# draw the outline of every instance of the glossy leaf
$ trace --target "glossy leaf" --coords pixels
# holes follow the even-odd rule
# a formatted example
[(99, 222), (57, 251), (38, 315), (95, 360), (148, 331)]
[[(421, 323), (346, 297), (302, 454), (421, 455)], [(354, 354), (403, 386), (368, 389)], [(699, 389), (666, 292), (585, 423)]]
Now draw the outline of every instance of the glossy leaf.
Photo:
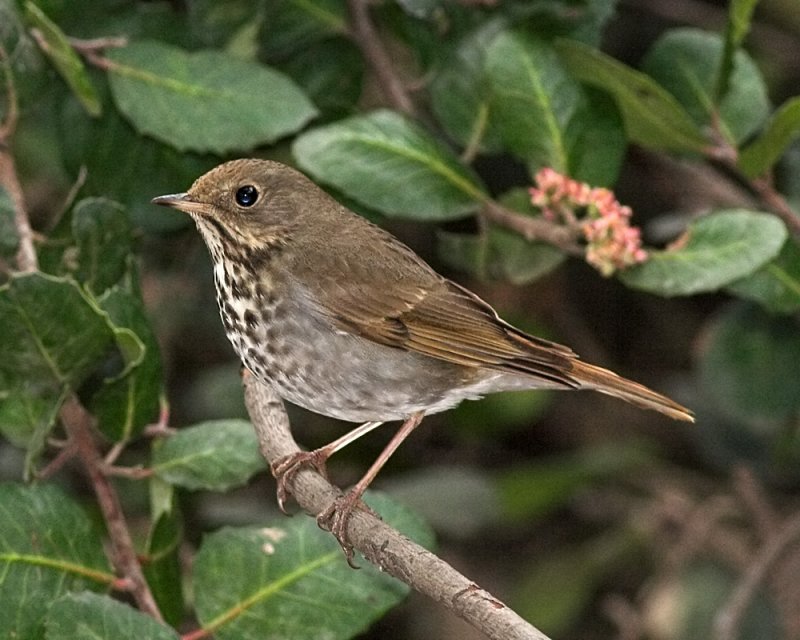
[[(281, 519), (278, 526), (258, 528), (223, 529), (205, 537), (194, 563), (194, 589), (197, 615), (203, 628), (220, 640), (259, 640), (266, 637), (280, 637), (286, 640), (324, 637), (330, 640), (344, 640), (364, 631), (369, 624), (405, 597), (409, 587), (362, 561), (360, 570), (355, 572), (347, 564), (340, 548), (332, 536), (320, 530), (312, 518), (305, 518)], [(373, 495), (370, 504), (382, 517), (404, 533), (424, 545), (430, 545), (431, 532), (412, 514), (397, 505)]]
[(53, 485), (27, 486), (12, 484), (0, 484), (0, 606), (5, 613), (0, 616), (0, 638), (44, 638), (44, 616), (54, 599), (67, 592), (107, 588), (116, 578), (104, 555), (101, 540), (90, 519), (69, 497)]
[(773, 316), (753, 305), (741, 303), (731, 307), (717, 317), (710, 330), (700, 362), (700, 379), (703, 387), (713, 400), (716, 407), (726, 415), (782, 425), (800, 410), (800, 398), (794, 386), (784, 381), (800, 379), (800, 327), (794, 318), (787, 316)]
[(260, 453), (256, 436), (251, 423), (241, 420), (220, 420), (203, 423), (182, 429), (157, 448), (153, 456), (152, 471), (166, 482), (191, 489), (204, 489), (222, 491), (245, 483), (254, 474), (267, 467)]
[(71, 45), (63, 32), (36, 4), (29, 0), (25, 1), (25, 13), (27, 21), (36, 29), (41, 39), (39, 44), (45, 54), (76, 96), (87, 113), (95, 117), (100, 116), (102, 112), (102, 104), (95, 88), (82, 61)]
[(768, 171), (780, 158), (785, 151), (800, 135), (800, 97), (795, 97), (783, 104), (773, 115), (758, 137), (741, 151), (737, 163), (744, 173), (750, 177), (756, 177)]
[(631, 140), (646, 147), (676, 151), (702, 151), (707, 144), (702, 134), (689, 115), (673, 96), (647, 75), (629, 67), (594, 48), (574, 41), (560, 40), (556, 43), (556, 49), (567, 68), (577, 79), (608, 92), (614, 97), (623, 115), (627, 132)]
[(724, 44), (719, 35), (695, 29), (685, 28), (670, 30), (656, 41), (642, 62), (642, 69), (669, 91), (681, 104), (700, 127), (718, 126), (731, 144), (736, 144), (749, 136), (759, 128), (767, 118), (770, 108), (763, 77), (752, 59), (743, 51), (737, 51), (733, 56), (728, 88), (718, 105), (715, 94), (723, 51)]
[(180, 150), (221, 153), (248, 150), (259, 145), (272, 142), (299, 129), (316, 115), (316, 109), (298, 87), (284, 75), (263, 65), (239, 60), (220, 52), (211, 50), (191, 53), (159, 42), (139, 42), (108, 53), (113, 62), (109, 70), (112, 93), (119, 109), (140, 132), (150, 135)]
[(698, 220), (690, 225), (678, 248), (651, 253), (647, 262), (620, 273), (620, 279), (629, 286), (665, 296), (689, 295), (716, 290), (753, 273), (776, 256), (787, 238), (786, 228), (775, 216), (744, 210), (719, 211)]
[(377, 111), (367, 115), (354, 117), (304, 133), (293, 143), (293, 152), (300, 166), (322, 182), (332, 185), (365, 205), (386, 214), (426, 220), (444, 220), (462, 217), (476, 210), (487, 196), (476, 176), (447, 149), (420, 127), (395, 112)]
[(754, 273), (747, 277), (731, 284), (727, 289), (732, 293), (741, 297), (758, 302), (767, 309), (775, 313), (793, 313), (800, 310), (800, 247), (795, 239), (786, 242), (778, 256)]
[[(567, 72), (550, 44), (522, 33), (507, 32), (501, 34), (491, 42), (486, 51), (485, 74), (490, 88), (489, 117), (494, 129), (498, 131), (506, 147), (526, 162), (531, 173), (546, 165), (581, 180), (602, 181), (614, 179), (625, 145), (622, 125), (612, 106), (609, 111), (603, 103), (595, 114), (582, 87)], [(597, 163), (602, 169), (592, 169), (592, 163)]]
[(178, 640), (180, 636), (172, 629), (157, 621), (152, 617), (107, 596), (90, 593), (68, 594), (54, 602), (48, 613), (46, 621), (46, 640), (73, 640), (79, 638), (98, 640)]
[[(269, 58), (285, 59), (328, 37), (346, 34), (348, 29), (347, 20), (346, 5), (339, 0), (314, 0), (313, 2), (297, 1), (268, 2), (261, 5), (264, 11), (264, 23), (268, 27), (261, 29), (261, 42), (263, 55)], [(248, 1), (247, 5), (252, 12), (252, 3)]]
[(714, 97), (715, 104), (727, 95), (730, 87), (731, 75), (734, 68), (734, 58), (750, 29), (753, 11), (759, 0), (733, 0), (729, 3), (728, 18), (725, 33), (724, 45), (722, 59), (718, 67)]

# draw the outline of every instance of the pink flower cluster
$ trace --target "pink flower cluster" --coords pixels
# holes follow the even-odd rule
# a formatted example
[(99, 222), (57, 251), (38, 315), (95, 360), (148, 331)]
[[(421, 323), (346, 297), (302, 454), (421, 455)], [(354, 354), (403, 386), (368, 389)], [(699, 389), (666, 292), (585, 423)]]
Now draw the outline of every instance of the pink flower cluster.
[(605, 188), (594, 188), (563, 175), (550, 168), (544, 168), (535, 175), (536, 186), (529, 189), (533, 205), (541, 209), (545, 218), (565, 225), (581, 233), (586, 242), (586, 261), (607, 277), (617, 270), (645, 261), (649, 254), (642, 248), (639, 228), (630, 226), (631, 209), (620, 204), (614, 196), (613, 192)]

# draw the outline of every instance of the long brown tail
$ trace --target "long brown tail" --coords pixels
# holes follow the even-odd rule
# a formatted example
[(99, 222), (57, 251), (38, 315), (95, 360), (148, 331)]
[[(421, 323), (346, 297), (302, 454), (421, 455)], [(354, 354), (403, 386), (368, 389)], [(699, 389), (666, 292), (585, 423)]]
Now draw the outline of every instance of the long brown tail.
[(643, 408), (658, 411), (674, 419), (691, 422), (695, 421), (693, 412), (667, 397), (651, 390), (645, 386), (622, 377), (606, 369), (577, 360), (575, 360), (570, 375), (580, 383), (581, 387), (593, 389), (626, 401)]

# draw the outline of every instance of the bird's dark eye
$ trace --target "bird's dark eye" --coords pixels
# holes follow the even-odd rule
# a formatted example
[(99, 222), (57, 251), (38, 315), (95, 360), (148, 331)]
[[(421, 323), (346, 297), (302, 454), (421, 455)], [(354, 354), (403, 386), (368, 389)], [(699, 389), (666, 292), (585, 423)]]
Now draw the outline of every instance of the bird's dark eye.
[(236, 203), (242, 207), (250, 207), (258, 200), (258, 190), (252, 185), (246, 185), (239, 188), (236, 192), (235, 197)]

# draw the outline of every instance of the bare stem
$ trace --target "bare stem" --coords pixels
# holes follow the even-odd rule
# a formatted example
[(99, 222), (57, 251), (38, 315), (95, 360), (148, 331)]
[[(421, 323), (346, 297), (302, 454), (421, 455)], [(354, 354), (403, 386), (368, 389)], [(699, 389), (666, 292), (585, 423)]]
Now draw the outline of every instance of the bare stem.
[(564, 226), (556, 224), (542, 218), (527, 216), (506, 208), (494, 201), (487, 201), (481, 213), (484, 218), (495, 224), (516, 232), (523, 236), (527, 241), (542, 241), (552, 245), (571, 255), (581, 256), (584, 252), (576, 240), (571, 230)]
[(370, 19), (368, 6), (370, 0), (348, 0), (352, 38), (361, 50), (368, 64), (374, 73), (390, 105), (399, 111), (408, 115), (415, 115), (415, 107), (401, 79), (397, 74), (391, 59)]
[[(349, 520), (347, 533), (348, 539), (372, 564), (440, 603), (490, 638), (497, 640), (549, 640), (546, 636), (489, 593), (462, 575), (438, 557), (403, 536), (380, 519), (364, 510), (356, 509)], [(262, 453), (269, 463), (300, 450), (291, 435), (288, 418), (281, 400), (273, 389), (246, 373), (244, 377), (245, 399), (247, 408), (257, 433)], [(303, 509), (313, 517), (322, 513), (341, 493), (316, 471), (309, 468), (302, 468), (288, 481), (292, 494)]]
[(61, 420), (77, 452), (88, 475), (98, 501), (112, 544), (112, 562), (119, 575), (130, 584), (130, 591), (139, 608), (159, 621), (163, 619), (143, 574), (118, 496), (106, 475), (102, 471), (104, 463), (93, 437), (93, 418), (80, 402), (75, 395), (69, 395), (63, 405), (60, 412)]

